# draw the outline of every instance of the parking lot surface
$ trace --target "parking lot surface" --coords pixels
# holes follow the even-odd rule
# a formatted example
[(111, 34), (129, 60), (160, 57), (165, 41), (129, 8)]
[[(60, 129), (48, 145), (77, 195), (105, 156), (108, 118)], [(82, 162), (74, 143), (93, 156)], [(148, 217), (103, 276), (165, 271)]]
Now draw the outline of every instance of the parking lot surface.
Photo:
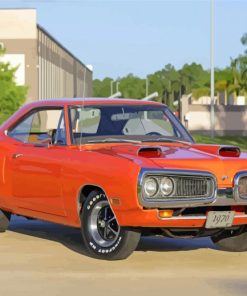
[(246, 278), (247, 262), (247, 253), (229, 253), (216, 250), (208, 238), (190, 240), (155, 238), (143, 238), (136, 252), (126, 260), (111, 262), (96, 260), (85, 256), (79, 230), (59, 225), (38, 221), (27, 220), (19, 217), (14, 217), (7, 232), (0, 234), (0, 295), (55, 295), (106, 295), (110, 296), (125, 295), (214, 295), (247, 295), (247, 282)]

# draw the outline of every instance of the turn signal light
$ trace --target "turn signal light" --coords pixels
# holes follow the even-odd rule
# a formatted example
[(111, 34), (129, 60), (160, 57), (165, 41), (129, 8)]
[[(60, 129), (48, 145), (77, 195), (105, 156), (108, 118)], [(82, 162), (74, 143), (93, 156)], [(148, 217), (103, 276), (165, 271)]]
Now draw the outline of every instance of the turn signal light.
[(173, 215), (174, 211), (172, 210), (160, 210), (159, 213), (159, 217), (162, 218), (171, 218)]
[(113, 206), (119, 206), (120, 204), (120, 199), (118, 198), (111, 198), (111, 200), (110, 201)]

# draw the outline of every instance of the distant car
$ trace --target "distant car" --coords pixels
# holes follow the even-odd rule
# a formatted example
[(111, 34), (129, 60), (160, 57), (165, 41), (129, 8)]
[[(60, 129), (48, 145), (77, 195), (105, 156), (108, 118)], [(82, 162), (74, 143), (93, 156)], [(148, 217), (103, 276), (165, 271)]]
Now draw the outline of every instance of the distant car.
[(123, 259), (127, 257), (137, 248), (141, 235), (156, 235), (181, 238), (209, 236), (221, 249), (235, 251), (247, 251), (247, 153), (241, 153), (239, 147), (195, 144), (191, 136), (168, 108), (160, 103), (120, 99), (72, 99), (40, 101), (26, 105), (0, 127), (0, 231), (6, 231), (12, 214), (15, 214), (80, 228), (85, 246), (92, 257), (111, 260)]

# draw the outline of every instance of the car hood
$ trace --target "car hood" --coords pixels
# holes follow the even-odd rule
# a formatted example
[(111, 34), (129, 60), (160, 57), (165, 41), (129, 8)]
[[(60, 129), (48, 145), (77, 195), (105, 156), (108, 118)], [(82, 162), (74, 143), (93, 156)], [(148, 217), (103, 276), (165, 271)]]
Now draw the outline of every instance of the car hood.
[[(241, 152), (238, 157), (224, 157), (219, 155), (219, 150), (226, 146), (212, 145), (197, 145), (195, 144), (169, 143), (164, 145), (150, 144), (152, 145), (130, 144), (111, 144), (91, 146), (91, 150), (97, 150), (97, 152), (114, 156), (126, 158), (136, 163), (142, 168), (172, 169), (189, 170), (198, 170), (210, 172), (216, 176), (219, 187), (227, 187), (232, 186), (235, 174), (240, 171), (247, 171), (247, 153)], [(146, 153), (139, 153), (145, 151), (149, 152), (151, 151), (158, 151), (158, 153)]]

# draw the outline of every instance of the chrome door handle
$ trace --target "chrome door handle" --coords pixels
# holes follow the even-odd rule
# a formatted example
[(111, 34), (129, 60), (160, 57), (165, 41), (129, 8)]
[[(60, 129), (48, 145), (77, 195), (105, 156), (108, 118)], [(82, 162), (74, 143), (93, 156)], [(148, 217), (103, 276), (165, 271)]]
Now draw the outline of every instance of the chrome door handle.
[(12, 157), (13, 159), (17, 159), (18, 158), (23, 157), (23, 154), (19, 153), (15, 153), (17, 154), (13, 154)]

